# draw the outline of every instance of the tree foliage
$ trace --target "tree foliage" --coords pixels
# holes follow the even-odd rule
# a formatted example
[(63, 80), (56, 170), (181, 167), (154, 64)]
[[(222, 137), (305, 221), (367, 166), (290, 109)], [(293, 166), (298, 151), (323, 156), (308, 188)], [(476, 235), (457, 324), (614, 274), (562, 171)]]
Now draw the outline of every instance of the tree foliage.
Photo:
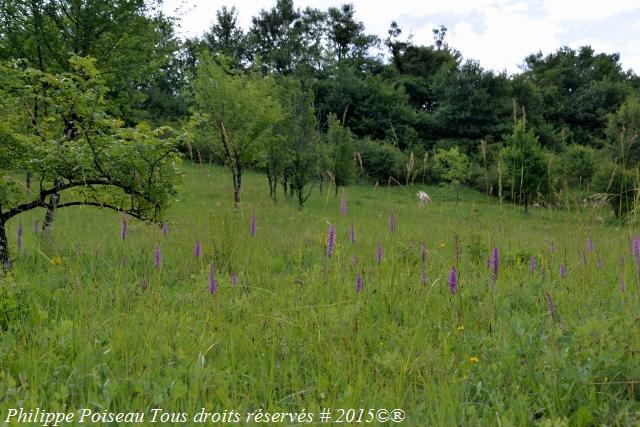
[[(176, 168), (178, 158), (171, 130), (167, 128), (152, 130), (143, 123), (134, 128), (124, 127), (123, 121), (110, 116), (106, 111), (105, 99), (106, 88), (94, 60), (75, 57), (70, 62), (71, 72), (52, 74), (17, 64), (0, 66), (1, 83), (0, 96), (6, 100), (2, 109), (0, 163), (3, 175), (0, 185), (0, 260), (4, 265), (10, 262), (6, 244), (5, 223), (23, 212), (41, 207), (51, 210), (80, 205), (104, 207), (123, 212), (142, 220), (160, 220), (163, 209), (175, 198), (175, 186), (180, 181)], [(28, 172), (37, 178), (38, 184), (34, 192), (13, 178), (14, 172)], [(42, 121), (34, 120), (34, 104), (50, 112)], [(38, 89), (44, 84), (48, 88), (45, 95)]]
[(433, 168), (435, 173), (442, 182), (445, 183), (455, 185), (459, 185), (465, 181), (469, 174), (469, 168), (470, 164), (467, 156), (459, 151), (458, 147), (453, 147), (448, 150), (440, 149), (436, 152), (433, 161), (434, 163)]
[(350, 185), (355, 176), (354, 153), (353, 139), (350, 130), (343, 127), (334, 115), (329, 115), (328, 122), (327, 142), (331, 155), (331, 162), (333, 166), (331, 172), (335, 186), (335, 194), (337, 195), (338, 191), (338, 187)]
[(256, 69), (246, 73), (230, 69), (228, 58), (221, 56), (213, 57), (204, 51), (199, 60), (196, 79), (193, 83), (196, 96), (196, 106), (198, 114), (193, 118), (199, 137), (208, 141), (215, 155), (222, 161), (232, 174), (235, 206), (239, 207), (240, 201), (242, 175), (245, 168), (254, 163), (264, 148), (273, 126), (282, 117), (282, 109), (277, 99), (277, 90), (274, 80), (269, 77), (263, 77)]
[(505, 145), (500, 154), (500, 159), (505, 168), (505, 188), (511, 195), (512, 200), (524, 204), (526, 210), (534, 195), (546, 193), (547, 175), (547, 166), (543, 151), (536, 137), (531, 129), (526, 129), (524, 121), (520, 121), (513, 127), (513, 133), (505, 138)]
[(317, 131), (317, 123), (314, 112), (312, 91), (297, 79), (288, 79), (283, 81), (283, 93), (286, 97), (283, 103), (286, 113), (284, 121), (285, 133), (285, 148), (288, 160), (285, 172), (286, 176), (290, 183), (291, 194), (296, 196), (299, 208), (302, 209), (311, 191), (309, 187), (314, 185), (321, 171), (319, 170), (320, 142), (320, 137)]
[(153, 88), (163, 74), (160, 70), (169, 66), (178, 43), (173, 33), (173, 22), (157, 11), (158, 1), (148, 0), (0, 0), (0, 60), (25, 59), (31, 68), (53, 73), (73, 71), (69, 62), (69, 56), (92, 57), (96, 60), (96, 67), (102, 71), (102, 77), (110, 90), (107, 95), (110, 110), (130, 123), (140, 121), (145, 97), (153, 95)]

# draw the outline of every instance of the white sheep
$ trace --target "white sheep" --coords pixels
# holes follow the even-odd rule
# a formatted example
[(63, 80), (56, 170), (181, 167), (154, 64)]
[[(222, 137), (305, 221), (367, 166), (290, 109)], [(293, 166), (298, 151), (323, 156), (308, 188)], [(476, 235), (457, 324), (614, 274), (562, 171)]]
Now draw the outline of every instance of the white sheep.
[(431, 198), (430, 197), (427, 193), (423, 191), (419, 191), (417, 194), (420, 204), (427, 204), (432, 202)]

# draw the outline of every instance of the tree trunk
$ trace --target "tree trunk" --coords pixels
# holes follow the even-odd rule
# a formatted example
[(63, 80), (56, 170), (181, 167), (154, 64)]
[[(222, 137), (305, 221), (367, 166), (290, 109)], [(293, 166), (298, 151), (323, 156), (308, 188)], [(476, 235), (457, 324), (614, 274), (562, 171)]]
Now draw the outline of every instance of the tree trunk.
[(61, 184), (60, 180), (56, 178), (54, 181), (54, 186), (57, 190), (50, 197), (42, 228), (43, 234), (47, 232), (53, 225), (55, 218), (56, 209), (59, 202), (60, 197), (60, 193), (59, 188)]
[(3, 271), (5, 272), (9, 270), (11, 266), (11, 262), (10, 257), (5, 225), (6, 223), (2, 220), (0, 220), (0, 262), (2, 265)]
[(234, 169), (233, 176), (233, 183), (234, 201), (234, 205), (236, 212), (239, 211), (240, 204), (241, 182), (241, 177), (240, 173), (242, 173), (236, 169)]
[(269, 190), (270, 197), (275, 204), (277, 201), (277, 187), (278, 179), (277, 174), (274, 170), (273, 173), (268, 167), (267, 170), (267, 176), (268, 180)]
[[(43, 224), (43, 234), (51, 228), (55, 219), (55, 211), (59, 202), (60, 196), (60, 187), (62, 184), (61, 178), (55, 178), (53, 183), (56, 190), (51, 196)], [(63, 135), (66, 140), (74, 140), (78, 132), (76, 126), (76, 122), (79, 118), (73, 109), (68, 118), (64, 118), (64, 128)]]
[(283, 177), (282, 184), (284, 195), (286, 198), (290, 199), (290, 195), (289, 184), (288, 179), (289, 179), (287, 175), (284, 175)]
[(303, 210), (304, 200), (303, 193), (303, 189), (301, 188), (297, 188), (296, 190), (298, 197), (299, 210), (301, 211)]
[(269, 190), (269, 195), (272, 200), (274, 195), (273, 193), (272, 176), (270, 171), (267, 167), (266, 175), (267, 175)]

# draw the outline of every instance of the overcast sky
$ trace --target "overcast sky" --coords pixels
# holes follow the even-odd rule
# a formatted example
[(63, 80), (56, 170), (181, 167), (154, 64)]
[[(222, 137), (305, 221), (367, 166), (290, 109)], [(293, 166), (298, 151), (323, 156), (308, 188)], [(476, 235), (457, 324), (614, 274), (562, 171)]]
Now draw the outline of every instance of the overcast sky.
[[(294, 0), (296, 7), (310, 6), (324, 10), (349, 2), (355, 6), (356, 18), (364, 23), (368, 33), (374, 33), (385, 39), (390, 22), (394, 20), (401, 26), (404, 35), (412, 34), (415, 44), (431, 44), (433, 40), (432, 29), (441, 23), (448, 27), (447, 38), (449, 45), (460, 51), (465, 58), (478, 59), (483, 67), (499, 71), (517, 72), (526, 55), (539, 51), (549, 53), (564, 45), (574, 48), (588, 44), (598, 52), (620, 52), (622, 67), (640, 72), (640, 0), (353, 0), (349, 1), (331, 0)], [(276, 0), (164, 0), (164, 14), (181, 17), (180, 36), (200, 36), (213, 22), (217, 10), (223, 6), (235, 6), (239, 13), (239, 22), (245, 29), (250, 26), (251, 18), (262, 9), (271, 9)]]

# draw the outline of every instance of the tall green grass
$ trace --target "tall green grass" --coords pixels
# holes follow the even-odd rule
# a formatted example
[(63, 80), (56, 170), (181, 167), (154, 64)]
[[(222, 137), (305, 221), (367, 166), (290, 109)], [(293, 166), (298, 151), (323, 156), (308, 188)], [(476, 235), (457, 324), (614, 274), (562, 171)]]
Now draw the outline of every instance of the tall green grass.
[[(45, 239), (33, 235), (31, 224), (44, 213), (35, 211), (21, 218), (25, 231), (23, 250), (12, 247), (15, 269), (0, 282), (0, 416), (3, 422), (9, 407), (75, 411), (82, 408), (120, 412), (147, 411), (154, 408), (194, 414), (200, 411), (308, 411), (317, 414), (324, 408), (403, 408), (408, 426), (497, 425), (588, 425), (640, 425), (640, 286), (629, 244), (633, 231), (609, 222), (611, 214), (605, 211), (560, 211), (533, 209), (529, 215), (468, 190), (456, 205), (454, 192), (442, 188), (353, 186), (346, 189), (348, 215), (340, 217), (340, 198), (315, 191), (302, 212), (282, 197), (276, 206), (269, 200), (266, 179), (259, 175), (247, 175), (241, 212), (234, 214), (230, 179), (222, 169), (187, 165), (179, 199), (167, 213), (170, 232), (165, 238), (159, 227), (130, 220), (126, 240), (120, 239), (120, 215), (90, 208), (61, 209), (52, 235)], [(484, 262), (495, 245), (501, 252), (501, 267), (495, 285)], [(337, 227), (335, 254), (328, 260), (324, 253), (329, 222)], [(448, 271), (458, 263), (460, 292), (452, 296), (447, 285)], [(427, 242), (427, 284), (421, 283), (421, 241)], [(218, 293), (208, 293), (209, 263), (215, 262)], [(425, 189), (435, 202), (420, 208), (415, 192)], [(552, 295), (559, 319), (550, 317), (544, 293)], [(154, 246), (162, 247), (162, 267), (153, 267)], [(258, 233), (251, 239), (248, 222), (255, 211)], [(397, 233), (392, 235), (388, 226), (391, 208), (397, 219)], [(375, 247), (379, 240), (383, 248), (382, 265), (375, 264)], [(203, 255), (197, 260), (192, 251), (196, 239), (202, 242)], [(357, 242), (354, 248), (347, 235), (351, 222), (355, 225)], [(355, 293), (356, 272), (364, 277), (363, 292)], [(529, 256), (535, 256), (539, 269), (529, 273)], [(593, 254), (586, 249), (589, 234), (596, 245)], [(559, 265), (567, 265), (567, 277), (560, 279)], [(233, 287), (230, 274), (238, 274), (239, 284)], [(457, 234), (461, 260), (455, 260)], [(18, 223), (14, 219), (9, 232), (14, 236)], [(359, 260), (354, 268), (350, 260), (354, 252)], [(558, 251), (549, 252), (553, 240)]]

